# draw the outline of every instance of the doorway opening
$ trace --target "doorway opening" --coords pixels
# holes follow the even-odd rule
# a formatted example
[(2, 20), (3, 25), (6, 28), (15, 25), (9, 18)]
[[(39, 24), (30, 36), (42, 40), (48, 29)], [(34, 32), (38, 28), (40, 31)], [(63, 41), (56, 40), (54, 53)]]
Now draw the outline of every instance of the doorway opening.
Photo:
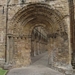
[(44, 56), (42, 54), (48, 51), (47, 47), (48, 41), (47, 32), (44, 27), (40, 26), (35, 26), (32, 31), (31, 38), (31, 58), (32, 62), (36, 61), (36, 60), (40, 59), (40, 57)]
[(38, 3), (32, 3), (34, 4), (30, 4), (25, 7), (24, 7), (17, 12), (13, 18), (13, 19), (12, 23), (13, 22), (11, 26), (14, 26), (12, 27), (14, 38), (15, 36), (15, 54), (14, 54), (16, 58), (14, 60), (17, 68), (17, 66), (25, 66), (30, 64), (34, 59), (35, 56), (35, 58), (37, 57), (48, 50), (50, 60), (50, 64), (53, 66), (58, 67), (66, 65), (68, 65), (69, 61), (70, 61), (69, 58), (68, 40), (68, 38), (66, 39), (65, 32), (67, 35), (67, 30), (65, 20), (63, 19), (63, 15), (58, 11), (54, 9), (51, 8), (48, 4)]

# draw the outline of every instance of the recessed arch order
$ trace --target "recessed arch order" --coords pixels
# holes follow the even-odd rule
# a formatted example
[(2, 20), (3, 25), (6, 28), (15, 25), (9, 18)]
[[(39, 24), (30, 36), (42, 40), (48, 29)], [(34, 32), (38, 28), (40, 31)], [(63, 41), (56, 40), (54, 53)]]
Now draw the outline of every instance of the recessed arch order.
[(58, 30), (62, 31), (61, 30), (61, 29), (65, 30), (65, 27), (62, 22), (62, 26), (61, 23), (60, 23), (62, 19), (63, 21), (62, 17), (63, 19), (63, 15), (61, 15), (61, 14), (58, 10), (54, 9), (52, 9), (50, 5), (43, 3), (32, 3), (22, 8), (13, 16), (12, 21), (13, 23), (11, 24), (16, 25), (19, 23), (24, 26), (29, 25), (29, 27), (31, 27), (37, 24), (45, 24), (48, 30), (49, 27), (49, 30), (53, 32), (53, 33), (57, 31)]

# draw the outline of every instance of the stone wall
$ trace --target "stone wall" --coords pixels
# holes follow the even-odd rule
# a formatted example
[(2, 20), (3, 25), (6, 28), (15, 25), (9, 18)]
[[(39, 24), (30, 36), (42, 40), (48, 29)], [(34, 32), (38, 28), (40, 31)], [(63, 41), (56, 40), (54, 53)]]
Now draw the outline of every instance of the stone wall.
[[(15, 53), (14, 58), (14, 64), (18, 64), (17, 65), (13, 67), (19, 67), (24, 66), (30, 64), (31, 60), (30, 55), (31, 50), (29, 46), (30, 46), (32, 45), (28, 43), (30, 43), (30, 39), (27, 38), (26, 37), (25, 35), (29, 35), (29, 29), (28, 29), (29, 27), (24, 29), (24, 27), (20, 25), (22, 24), (21, 22), (17, 23), (17, 24), (16, 26), (16, 21), (15, 19), (14, 24), (13, 26), (12, 21), (16, 15), (17, 14), (21, 11), (19, 10), (22, 10), (24, 7), (27, 8), (27, 7), (24, 6), (27, 6), (29, 4), (23, 4), (23, 5), (18, 2), (19, 3), (15, 3), (14, 0), (11, 0), (9, 4), (8, 8), (6, 6), (6, 1), (2, 0), (4, 1), (1, 1), (0, 12), (0, 35), (1, 33), (0, 38), (0, 59), (3, 61), (0, 61), (0, 62), (4, 61), (5, 55), (5, 38), (6, 34), (5, 36), (6, 32), (6, 18), (7, 20), (6, 16), (6, 14), (8, 18), (7, 22), (8, 28), (8, 34), (13, 34), (13, 35), (14, 41), (14, 46), (15, 50), (14, 48)], [(63, 27), (61, 31), (64, 31), (64, 29), (66, 33), (70, 33), (68, 31), (68, 26), (70, 26), (66, 23), (67, 19), (66, 17), (69, 16), (68, 0), (57, 0), (55, 1), (50, 1), (45, 3), (49, 5), (50, 5), (51, 9), (56, 10), (57, 10), (56, 14), (58, 12), (57, 16), (55, 15), (52, 17), (53, 19), (61, 14), (62, 14), (62, 19), (61, 17), (60, 21), (58, 17), (57, 20), (54, 21), (57, 22), (58, 22), (54, 28), (55, 31), (57, 27), (58, 28), (57, 24), (58, 26), (58, 24), (62, 26), (60, 27)], [(50, 43), (54, 46), (52, 48), (51, 46), (47, 48), (50, 50), (51, 53), (51, 50), (55, 50), (52, 52), (54, 52), (56, 56), (54, 57), (57, 57), (53, 60), (56, 62), (59, 61), (57, 64), (54, 65), (58, 65), (58, 63), (59, 63), (60, 66), (63, 63), (61, 62), (68, 64), (69, 61), (68, 60), (71, 60), (67, 57), (69, 57), (69, 52), (68, 47), (69, 49), (68, 45), (68, 41), (66, 41), (64, 42), (64, 41), (61, 37), (59, 41), (59, 38), (58, 38), (54, 40), (55, 41)], [(8, 9), (8, 15), (6, 13), (6, 8)], [(56, 43), (56, 42), (58, 42), (58, 47)], [(35, 0), (32, 2), (36, 3)], [(68, 58), (66, 61), (65, 57), (66, 58)], [(30, 2), (33, 0), (28, 1)], [(22, 14), (17, 15), (19, 16)], [(50, 34), (52, 32), (51, 30)], [(14, 37), (16, 35), (18, 36)], [(39, 1), (41, 0), (36, 0)], [(28, 39), (28, 41), (26, 40)], [(63, 45), (63, 41), (64, 43)], [(64, 57), (63, 55), (64, 53)], [(23, 36), (24, 35), (24, 38)], [(65, 54), (66, 53), (68, 54)]]
[(0, 65), (2, 66), (5, 62), (5, 42), (6, 30), (6, 5), (5, 7), (6, 1), (4, 0), (0, 2)]
[[(68, 56), (69, 57), (68, 45), (68, 41), (66, 40), (65, 42), (64, 39), (59, 36), (60, 37), (58, 37), (52, 41), (54, 41), (54, 42), (51, 47), (52, 47), (53, 52), (52, 50), (53, 56), (54, 62), (53, 60), (54, 64), (54, 65), (59, 66), (65, 66), (70, 63), (68, 62), (69, 60)], [(51, 53), (51, 55), (52, 55), (52, 54)], [(67, 59), (66, 60), (66, 58), (67, 58)]]
[(29, 50), (28, 43), (28, 38), (26, 37), (21, 37), (23, 38), (17, 37), (19, 38), (16, 37), (14, 41), (15, 48), (14, 52), (15, 50), (14, 55), (14, 65), (15, 63), (14, 67), (20, 67), (29, 65), (31, 61), (30, 58), (30, 52), (32, 51)]

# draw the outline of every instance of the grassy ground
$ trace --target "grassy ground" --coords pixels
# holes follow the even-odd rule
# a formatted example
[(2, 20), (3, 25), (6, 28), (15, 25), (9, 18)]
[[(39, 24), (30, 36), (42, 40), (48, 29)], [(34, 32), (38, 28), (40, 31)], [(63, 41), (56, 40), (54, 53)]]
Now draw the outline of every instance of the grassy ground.
[(7, 72), (7, 70), (2, 70), (4, 69), (0, 68), (0, 75), (5, 75)]

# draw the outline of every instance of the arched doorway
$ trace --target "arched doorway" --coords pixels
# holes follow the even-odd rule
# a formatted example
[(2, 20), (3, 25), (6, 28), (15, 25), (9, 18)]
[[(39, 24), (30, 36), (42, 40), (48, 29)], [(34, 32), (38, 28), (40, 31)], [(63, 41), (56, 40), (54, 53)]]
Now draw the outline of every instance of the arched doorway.
[[(21, 66), (25, 66), (30, 64), (31, 62), (31, 55), (33, 56), (35, 55), (34, 53), (34, 49), (31, 49), (32, 46), (35, 46), (30, 43), (34, 43), (30, 41), (33, 40), (34, 37), (37, 40), (41, 38), (42, 39), (41, 41), (46, 43), (48, 41), (47, 45), (47, 49), (48, 49), (50, 55), (51, 55), (53, 51), (54, 55), (55, 56), (50, 56), (51, 60), (53, 57), (53, 62), (50, 62), (50, 64), (52, 64), (57, 67), (59, 66), (63, 66), (68, 65), (70, 60), (69, 59), (68, 43), (68, 37), (66, 29), (66, 24), (64, 20), (63, 21), (63, 16), (60, 12), (56, 10), (51, 8), (48, 4), (42, 3), (34, 3), (30, 4), (24, 7), (20, 10), (14, 15), (10, 30), (12, 32), (14, 39), (14, 43), (15, 47), (14, 52), (15, 50), (14, 57), (14, 62), (16, 66), (16, 67)], [(45, 37), (48, 37), (46, 38), (45, 38), (38, 33), (37, 33), (35, 29), (37, 29), (38, 27), (42, 29), (44, 32), (43, 28), (44, 29), (48, 32), (47, 33)], [(36, 51), (36, 55), (37, 55), (39, 54), (39, 51)], [(38, 37), (38, 38), (36, 37), (37, 35)], [(32, 39), (32, 35), (33, 37)], [(39, 44), (38, 42), (37, 44)], [(43, 45), (45, 45), (44, 43)], [(34, 31), (35, 30), (35, 33)]]

